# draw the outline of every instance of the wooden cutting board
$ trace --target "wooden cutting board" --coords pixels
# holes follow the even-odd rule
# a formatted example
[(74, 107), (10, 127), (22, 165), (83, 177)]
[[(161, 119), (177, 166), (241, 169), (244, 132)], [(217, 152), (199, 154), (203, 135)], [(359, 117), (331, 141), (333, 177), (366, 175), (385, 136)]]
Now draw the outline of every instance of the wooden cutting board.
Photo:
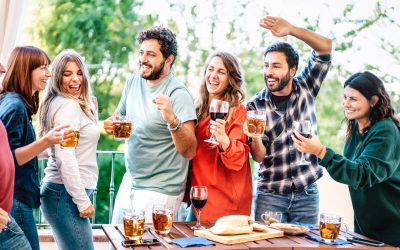
[(217, 235), (206, 229), (204, 230), (196, 230), (194, 231), (194, 235), (206, 238), (210, 240), (224, 244), (234, 244), (252, 241), (266, 239), (270, 238), (283, 237), (284, 233), (283, 231), (272, 229), (271, 228), (269, 232), (253, 232), (249, 234), (233, 235)]

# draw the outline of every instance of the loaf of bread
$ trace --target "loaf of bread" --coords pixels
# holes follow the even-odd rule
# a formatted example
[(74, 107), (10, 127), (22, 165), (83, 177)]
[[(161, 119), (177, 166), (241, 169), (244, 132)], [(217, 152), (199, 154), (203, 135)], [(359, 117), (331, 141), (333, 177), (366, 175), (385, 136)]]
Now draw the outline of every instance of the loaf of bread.
[(211, 232), (215, 234), (222, 235), (231, 235), (244, 234), (251, 233), (253, 230), (253, 222), (249, 216), (241, 215), (228, 215), (230, 216), (225, 216), (218, 219), (213, 227), (210, 228)]

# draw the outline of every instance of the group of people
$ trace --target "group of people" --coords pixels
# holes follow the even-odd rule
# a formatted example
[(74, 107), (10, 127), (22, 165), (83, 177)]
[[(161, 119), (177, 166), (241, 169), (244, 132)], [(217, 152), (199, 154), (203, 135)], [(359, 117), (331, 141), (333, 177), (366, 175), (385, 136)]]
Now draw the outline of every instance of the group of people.
[[(264, 75), (265, 87), (245, 104), (245, 79), (237, 57), (228, 52), (216, 52), (209, 57), (205, 65), (198, 98), (194, 103), (189, 92), (173, 73), (173, 65), (177, 56), (177, 43), (175, 35), (167, 27), (157, 26), (141, 32), (137, 39), (139, 46), (139, 73), (131, 75), (127, 80), (119, 103), (114, 114), (104, 122), (105, 132), (112, 134), (112, 117), (125, 115), (133, 124), (131, 137), (126, 142), (125, 161), (126, 171), (114, 205), (113, 223), (121, 222), (123, 208), (144, 209), (147, 223), (151, 221), (152, 207), (158, 205), (171, 208), (176, 216), (188, 186), (208, 186), (208, 200), (202, 211), (202, 220), (214, 221), (223, 216), (233, 214), (251, 215), (252, 205), (252, 179), (249, 157), (260, 164), (254, 212), (257, 221), (265, 210), (283, 212), (283, 222), (318, 223), (319, 197), (316, 182), (322, 175), (324, 166), (334, 179), (349, 186), (354, 210), (355, 232), (400, 247), (400, 210), (400, 143), (400, 124), (381, 80), (369, 72), (356, 73), (345, 82), (343, 105), (348, 126), (344, 154), (340, 155), (322, 144), (317, 137), (316, 98), (331, 64), (332, 40), (312, 31), (292, 25), (283, 18), (268, 16), (259, 24), (277, 37), (292, 36), (304, 42), (314, 50), (302, 71), (298, 73), (299, 55), (289, 43), (277, 42), (267, 47), (264, 54)], [(0, 95), (0, 150), (1, 154), (0, 175), (0, 202), (0, 249), (40, 249), (32, 209), (40, 206), (52, 229), (57, 244), (60, 249), (94, 249), (89, 219), (95, 211), (89, 197), (97, 185), (98, 172), (96, 150), (99, 135), (96, 99), (92, 96), (87, 69), (80, 55), (72, 50), (63, 51), (56, 57), (49, 71), (50, 60), (46, 53), (36, 47), (28, 46), (14, 49), (8, 63)], [(246, 124), (246, 110), (265, 110), (267, 127), (262, 138), (249, 138)], [(230, 108), (226, 119), (211, 119), (208, 111), (212, 98), (229, 102)], [(311, 120), (313, 131), (311, 138), (304, 137), (292, 129), (294, 121)], [(49, 158), (42, 185), (39, 190), (37, 155), (47, 152)], [(61, 142), (71, 140), (74, 123), (80, 126), (79, 145), (73, 150), (60, 147)], [(295, 165), (300, 158), (299, 151), (305, 153), (310, 165)], [(32, 124), (32, 116), (38, 112), (38, 139)], [(204, 141), (213, 133), (219, 145), (210, 144)], [(44, 90), (40, 103), (38, 92)], [(191, 216), (198, 215), (191, 209)]]

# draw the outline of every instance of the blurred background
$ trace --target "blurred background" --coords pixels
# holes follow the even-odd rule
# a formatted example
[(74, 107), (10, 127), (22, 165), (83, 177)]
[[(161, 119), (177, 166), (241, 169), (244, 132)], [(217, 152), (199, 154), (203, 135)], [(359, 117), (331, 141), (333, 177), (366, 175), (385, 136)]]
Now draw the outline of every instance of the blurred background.
[[(99, 104), (99, 117), (101, 121), (111, 115), (116, 107), (126, 79), (129, 74), (137, 72), (138, 66), (138, 45), (135, 38), (141, 30), (161, 24), (170, 28), (176, 33), (178, 40), (178, 56), (174, 66), (175, 76), (188, 87), (194, 98), (197, 94), (197, 86), (201, 79), (204, 64), (208, 55), (217, 50), (227, 50), (238, 57), (244, 70), (247, 84), (247, 100), (264, 87), (263, 74), (263, 51), (266, 46), (278, 40), (257, 24), (266, 15), (281, 16), (295, 25), (305, 27), (333, 39), (334, 45), (332, 66), (317, 98), (318, 132), (323, 143), (342, 153), (344, 134), (343, 111), (341, 106), (343, 82), (349, 75), (359, 71), (369, 70), (383, 79), (398, 112), (400, 105), (400, 14), (400, 2), (395, 0), (384, 0), (380, 1), (366, 0), (335, 1), (323, 0), (285, 1), (217, 0), (196, 1), (192, 0), (77, 0), (73, 1), (59, 0), (0, 0), (0, 61), (5, 65), (12, 49), (17, 45), (33, 45), (42, 48), (53, 58), (61, 51), (68, 48), (73, 48), (83, 55), (90, 70), (92, 87)], [(327, 174), (318, 182), (321, 193), (321, 212), (330, 212), (342, 214), (345, 221), (352, 227), (352, 208), (346, 186), (335, 182)], [(96, 223), (108, 223), (110, 170), (111, 159), (99, 158), (100, 177), (99, 175)], [(292, 37), (280, 39), (291, 43), (300, 53), (300, 71), (312, 52), (308, 46)], [(112, 150), (123, 151), (123, 143), (115, 141), (103, 131), (98, 146), (98, 150)], [(125, 169), (122, 155), (116, 158), (115, 191), (117, 191)], [(257, 164), (252, 163), (253, 175), (257, 179)]]

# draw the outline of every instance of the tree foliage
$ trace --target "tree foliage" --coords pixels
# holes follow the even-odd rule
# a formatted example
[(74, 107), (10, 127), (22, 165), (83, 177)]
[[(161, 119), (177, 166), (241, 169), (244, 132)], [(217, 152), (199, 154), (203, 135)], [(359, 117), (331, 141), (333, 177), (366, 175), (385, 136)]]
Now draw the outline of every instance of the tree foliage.
[[(263, 16), (270, 13), (272, 1), (268, 3), (246, 0), (232, 0), (229, 4), (221, 0), (199, 1), (190, 0), (168, 1), (160, 12), (155, 11), (142, 15), (145, 3), (138, 0), (78, 0), (74, 1), (58, 0), (49, 0), (40, 4), (40, 13), (32, 24), (32, 35), (37, 38), (52, 57), (64, 49), (73, 48), (83, 55), (90, 68), (91, 80), (99, 104), (101, 120), (107, 118), (115, 109), (127, 75), (132, 72), (137, 58), (136, 53), (138, 46), (135, 39), (139, 31), (159, 22), (164, 23), (178, 35), (178, 56), (174, 68), (176, 76), (189, 87), (193, 95), (196, 96), (196, 88), (201, 79), (204, 64), (207, 57), (216, 50), (230, 51), (239, 58), (247, 84), (247, 100), (265, 86), (262, 69), (264, 48), (276, 39), (268, 32), (258, 27), (256, 23), (248, 23), (256, 15)], [(338, 63), (335, 58), (350, 52), (355, 53), (367, 53), (359, 39), (370, 31), (389, 27), (393, 29), (393, 34), (399, 33), (400, 29), (396, 16), (399, 10), (392, 1), (376, 1), (373, 9), (362, 18), (356, 17), (355, 12), (363, 3), (351, 0), (344, 8), (341, 14), (332, 18), (332, 30), (328, 30), (325, 34), (334, 40), (334, 51), (332, 67), (322, 87), (317, 99), (318, 132), (322, 141), (340, 152), (343, 146), (342, 127), (343, 113), (341, 105), (343, 81), (354, 71), (349, 68), (353, 58), (348, 58), (346, 62)], [(108, 186), (110, 174), (109, 162), (100, 161), (100, 169), (98, 207), (99, 222), (106, 223), (108, 207)], [(400, 67), (399, 42), (377, 33), (380, 55), (389, 56), (395, 66)], [(399, 85), (398, 74), (385, 71), (377, 64), (379, 57), (365, 64), (363, 69), (373, 71), (386, 82)], [(287, 37), (282, 40), (288, 41), (300, 52), (300, 71), (311, 54), (311, 49), (302, 42), (292, 37)], [(322, 21), (324, 12), (312, 18), (303, 15), (303, 20), (298, 19), (296, 24), (318, 32), (322, 29)], [(99, 143), (98, 150), (116, 150), (122, 146), (110, 137), (103, 134)], [(123, 162), (120, 158), (117, 167), (116, 180), (117, 188), (124, 169)], [(392, 94), (392, 99), (399, 111), (399, 92)], [(326, 1), (326, 5), (335, 4)]]

